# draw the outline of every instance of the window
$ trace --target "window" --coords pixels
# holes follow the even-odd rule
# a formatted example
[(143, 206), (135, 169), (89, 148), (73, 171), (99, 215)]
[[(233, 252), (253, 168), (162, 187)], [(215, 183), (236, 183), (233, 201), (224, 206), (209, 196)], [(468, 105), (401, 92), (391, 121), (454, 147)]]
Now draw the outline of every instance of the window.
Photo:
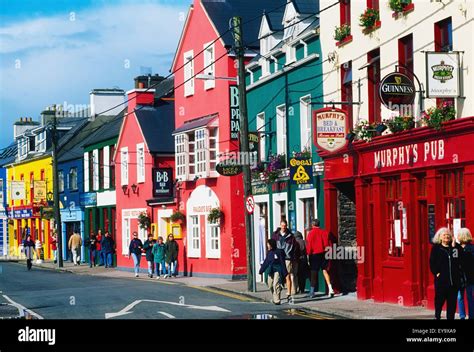
[(413, 80), (414, 61), (413, 60), (413, 35), (411, 34), (398, 40), (398, 61), (401, 66), (400, 71), (409, 77)]
[(453, 171), (442, 172), (443, 188), (444, 210), (446, 226), (452, 230), (456, 227), (465, 227), (466, 213), (464, 187), (464, 175), (463, 170), (451, 170)]
[(194, 67), (193, 52), (192, 50), (185, 53), (184, 54), (184, 93), (185, 97), (190, 96), (194, 94)]
[(374, 10), (379, 10), (379, 0), (367, 0), (367, 8), (376, 9)]
[(99, 149), (98, 152), (98, 160), (99, 166), (98, 164), (99, 171), (98, 175), (99, 183), (98, 188), (102, 190), (103, 188), (104, 190), (104, 181), (105, 175), (104, 171), (105, 167), (104, 162), (104, 149)]
[(351, 23), (351, 13), (350, 9), (351, 5), (350, 0), (341, 0), (340, 3), (340, 24), (341, 26), (345, 24), (348, 25), (352, 24)]
[(34, 172), (30, 172), (30, 203), (33, 204), (34, 202)]
[(306, 150), (311, 151), (311, 143), (312, 145), (311, 136), (311, 96), (310, 95), (300, 98), (300, 139), (301, 151)]
[(295, 27), (297, 26), (297, 22), (296, 19), (293, 19), (293, 20), (285, 22), (284, 27), (284, 33), (283, 40), (291, 39), (293, 36), (295, 32)]
[(277, 153), (280, 154), (286, 154), (286, 137), (287, 139), (286, 132), (286, 109), (285, 105), (283, 105), (276, 108), (276, 122), (277, 126), (276, 130), (277, 140)]
[(188, 172), (187, 168), (188, 160), (188, 139), (187, 134), (183, 133), (175, 136), (175, 142), (176, 164), (176, 168), (177, 178), (183, 180), (187, 179)]
[(195, 135), (193, 131), (192, 133), (188, 134), (188, 177), (190, 178), (194, 178), (196, 172), (195, 169)]
[(64, 192), (64, 173), (61, 169), (58, 173), (58, 181), (59, 185), (58, 185), (60, 194), (61, 193)]
[(129, 250), (130, 240), (130, 219), (125, 217), (122, 221), (122, 254), (127, 255)]
[(258, 113), (256, 120), (256, 127), (258, 134), (264, 138), (260, 138), (259, 145), (259, 159), (260, 161), (264, 161), (266, 160), (265, 149), (265, 143), (266, 139), (264, 134), (266, 129), (265, 120), (265, 113), (263, 112), (259, 114)]
[(303, 205), (304, 233), (304, 238), (306, 238), (307, 234), (306, 230), (312, 228), (312, 221), (314, 220), (315, 208), (315, 198), (306, 198), (301, 201), (303, 201)]
[(404, 245), (401, 238), (405, 238), (404, 228), (406, 232), (406, 211), (403, 205), (401, 187), (401, 178), (397, 176), (398, 177), (391, 177), (386, 179), (386, 194), (387, 210), (388, 240), (388, 255), (392, 257), (403, 257)]
[(202, 177), (206, 177), (208, 169), (207, 164), (208, 158), (207, 153), (208, 149), (206, 145), (208, 140), (207, 131), (206, 129), (199, 129), (195, 131), (195, 145), (196, 167), (196, 174)]
[(75, 168), (71, 168), (69, 174), (69, 189), (73, 191), (74, 191), (78, 190), (77, 173), (77, 168), (73, 167)]
[(208, 147), (209, 151), (209, 167), (210, 173), (215, 173), (216, 169), (216, 166), (218, 162), (218, 128), (210, 128), (209, 131), (209, 143)]
[(129, 165), (128, 152), (128, 147), (125, 147), (121, 148), (121, 185), (128, 185), (129, 179), (129, 174), (128, 169)]
[(109, 162), (110, 168), (109, 166), (110, 179), (109, 177), (110, 181), (109, 188), (114, 189), (115, 187), (115, 161), (114, 163), (115, 146), (113, 145), (111, 145), (109, 149), (109, 153), (110, 153), (109, 158)]
[(220, 258), (220, 225), (217, 223), (208, 223), (206, 231), (206, 258)]
[(28, 138), (22, 138), (17, 141), (18, 146), (18, 157), (20, 160), (26, 158), (28, 153), (28, 148), (29, 144), (28, 142)]
[(100, 163), (99, 156), (99, 151), (98, 149), (94, 149), (92, 153), (93, 167), (92, 171), (93, 171), (92, 175), (93, 181), (93, 190), (99, 190), (99, 178), (100, 180), (99, 173), (99, 167)]
[[(215, 49), (214, 44), (210, 45), (210, 43), (208, 43), (204, 45), (204, 74), (212, 76), (215, 76)], [(207, 90), (215, 87), (215, 80), (213, 79), (211, 80), (205, 80), (204, 83), (204, 88)]]
[(190, 216), (190, 220), (188, 223), (190, 224), (188, 244), (189, 247), (188, 254), (189, 257), (199, 257), (201, 256), (200, 249), (200, 231), (199, 216), (195, 215), (196, 216)]
[(94, 190), (94, 160), (93, 153), (91, 152), (88, 153), (89, 167), (89, 190), (92, 191)]
[(46, 131), (43, 131), (35, 137), (35, 151), (38, 152), (42, 152), (46, 151)]
[(262, 58), (261, 64), (262, 72), (261, 78), (266, 76), (270, 75), (270, 60), (266, 59), (267, 58)]
[(296, 47), (292, 46), (288, 46), (287, 51), (287, 56), (288, 58), (287, 63), (291, 63), (295, 61), (296, 61)]
[(90, 153), (86, 152), (84, 154), (84, 192), (89, 192), (90, 188), (90, 184), (89, 165), (90, 165), (89, 160), (89, 154)]
[(379, 96), (380, 72), (380, 49), (376, 49), (368, 53), (368, 85), (369, 111), (369, 123), (377, 123), (381, 122), (381, 101)]
[[(341, 65), (341, 98), (342, 102), (353, 103), (352, 77), (352, 62), (350, 61)], [(353, 126), (353, 108), (352, 104), (346, 104), (342, 105), (342, 109), (347, 113), (348, 119), (348, 125), (351, 130)]]
[(448, 52), (453, 50), (452, 27), (452, 23), (451, 16), (439, 22), (435, 23), (435, 51), (442, 52)]
[(145, 182), (145, 156), (144, 145), (142, 142), (141, 144), (137, 144), (136, 149), (137, 147), (137, 183), (141, 183)]

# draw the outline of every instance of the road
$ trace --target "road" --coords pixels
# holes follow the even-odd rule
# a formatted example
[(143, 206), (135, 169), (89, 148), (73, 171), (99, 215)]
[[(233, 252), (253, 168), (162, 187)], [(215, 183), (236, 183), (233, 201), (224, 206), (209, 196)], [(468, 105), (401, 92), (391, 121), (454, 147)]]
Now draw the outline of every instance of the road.
[(294, 309), (288, 304), (278, 306), (268, 303), (253, 300), (245, 296), (222, 293), (218, 291), (186, 286), (175, 281), (142, 280), (111, 278), (77, 274), (33, 267), (29, 273), (24, 266), (17, 263), (5, 262), (0, 264), (0, 301), (15, 304), (19, 307), (28, 309), (28, 314), (40, 319), (229, 319), (328, 319), (329, 317)]

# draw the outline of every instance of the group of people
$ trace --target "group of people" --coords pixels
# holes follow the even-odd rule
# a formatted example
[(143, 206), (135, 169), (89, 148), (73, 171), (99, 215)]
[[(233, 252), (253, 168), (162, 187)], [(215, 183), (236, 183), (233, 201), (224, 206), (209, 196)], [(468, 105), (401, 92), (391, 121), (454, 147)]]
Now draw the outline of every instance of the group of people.
[[(115, 243), (113, 239), (108, 231), (105, 232), (104, 236), (102, 236), (102, 231), (98, 229), (97, 235), (92, 232), (89, 237), (85, 242), (85, 246), (88, 248), (89, 254), (89, 265), (91, 268), (97, 266), (105, 266), (105, 268), (111, 268), (113, 265), (113, 255), (115, 252)], [(76, 266), (76, 261), (74, 258), (74, 253), (79, 253), (82, 245), (82, 239), (79, 244), (80, 235), (77, 234), (79, 238), (74, 241), (74, 245), (70, 246), (70, 248), (74, 248), (73, 253), (73, 258)]]
[(474, 247), (470, 230), (466, 228), (461, 228), (455, 237), (448, 228), (443, 227), (437, 231), (433, 239), (433, 245), (430, 256), (430, 270), (434, 276), (435, 298), (435, 318), (440, 319), (443, 306), (446, 302), (446, 313), (447, 319), (454, 319), (458, 302), (459, 314), (461, 319), (466, 319), (465, 300), (465, 296), (467, 296), (468, 310), (468, 315), (469, 319), (474, 319)]
[(179, 248), (178, 244), (175, 240), (173, 234), (169, 234), (165, 244), (163, 237), (159, 236), (157, 241), (154, 239), (152, 234), (148, 234), (148, 239), (143, 243), (138, 237), (137, 232), (134, 232), (132, 241), (130, 242), (129, 249), (129, 257), (131, 256), (133, 260), (135, 277), (139, 277), (140, 263), (143, 252), (148, 264), (148, 277), (153, 279), (153, 274), (156, 273), (156, 279), (160, 279), (161, 275), (165, 278), (172, 277), (176, 277), (178, 273), (178, 254)]
[(305, 241), (301, 233), (294, 234), (290, 231), (286, 220), (282, 220), (279, 227), (273, 234), (272, 238), (267, 241), (267, 255), (261, 266), (259, 273), (261, 275), (265, 273), (268, 277), (268, 285), (273, 296), (273, 304), (281, 304), (281, 292), (284, 285), (288, 291), (286, 297), (289, 303), (296, 293), (305, 293), (306, 281), (309, 275), (310, 281), (310, 288), (309, 297), (314, 298), (318, 283), (318, 273), (322, 269), (327, 286), (329, 295), (334, 297), (334, 291), (332, 287), (328, 269), (329, 262), (325, 255), (326, 251), (329, 246), (329, 233), (325, 230), (321, 229), (319, 220), (315, 219), (312, 223), (312, 228), (309, 232)]

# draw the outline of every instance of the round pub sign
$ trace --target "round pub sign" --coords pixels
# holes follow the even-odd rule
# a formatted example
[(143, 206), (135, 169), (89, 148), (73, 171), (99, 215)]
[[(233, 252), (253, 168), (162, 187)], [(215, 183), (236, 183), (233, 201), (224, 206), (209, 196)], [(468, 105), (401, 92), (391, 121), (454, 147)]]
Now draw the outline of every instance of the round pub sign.
[(404, 74), (398, 72), (394, 72), (385, 76), (380, 83), (379, 90), (381, 101), (389, 110), (400, 110), (403, 105), (412, 105), (414, 101), (416, 92), (414, 84), (410, 78)]
[(334, 152), (343, 148), (347, 145), (347, 141), (346, 137), (348, 129), (348, 121), (346, 112), (340, 109), (332, 108), (323, 108), (313, 112), (313, 136), (315, 145), (321, 149), (330, 152)]

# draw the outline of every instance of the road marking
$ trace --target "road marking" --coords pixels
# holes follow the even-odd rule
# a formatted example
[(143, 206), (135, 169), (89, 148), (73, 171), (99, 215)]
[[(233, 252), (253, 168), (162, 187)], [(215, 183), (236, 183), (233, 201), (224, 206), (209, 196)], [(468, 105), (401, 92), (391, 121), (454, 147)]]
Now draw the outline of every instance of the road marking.
[(220, 290), (211, 288), (209, 287), (196, 286), (188, 285), (188, 287), (189, 287), (203, 291), (221, 295), (224, 296), (236, 299), (241, 301), (254, 302), (254, 299), (243, 295), (238, 294)]
[(145, 299), (143, 300), (137, 300), (128, 305), (118, 312), (105, 313), (105, 320), (113, 317), (120, 316), (132, 313), (131, 309), (143, 302), (156, 303), (168, 304), (170, 305), (179, 306), (190, 309), (194, 309), (212, 311), (226, 312), (230, 312), (229, 310), (216, 306), (200, 306), (184, 304), (179, 303), (175, 302), (163, 301)]
[(29, 313), (30, 315), (34, 316), (38, 319), (44, 319), (42, 316), (25, 307), (20, 304), (15, 302), (10, 298), (6, 295), (3, 295), (3, 297), (19, 310), (21, 315), (25, 312)]
[(176, 317), (168, 313), (162, 311), (158, 311), (158, 313), (163, 315), (171, 319), (175, 319)]
[(300, 311), (293, 309), (289, 309), (291, 310), (286, 310), (287, 313), (291, 315), (296, 315), (301, 316), (307, 318), (321, 320), (333, 320), (336, 318), (329, 317), (315, 313)]

